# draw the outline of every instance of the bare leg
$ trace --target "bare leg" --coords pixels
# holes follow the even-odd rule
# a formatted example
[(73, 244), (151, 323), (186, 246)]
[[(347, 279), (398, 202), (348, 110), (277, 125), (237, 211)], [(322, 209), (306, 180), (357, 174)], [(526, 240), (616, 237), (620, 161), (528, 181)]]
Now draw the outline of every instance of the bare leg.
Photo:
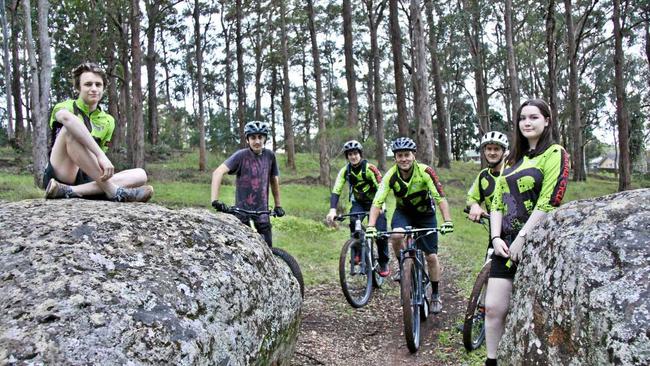
[(438, 282), (440, 277), (440, 270), (439, 261), (437, 255), (438, 254), (427, 254), (426, 258), (428, 265), (430, 280), (430, 281), (434, 282)]
[[(400, 250), (404, 248), (404, 235), (402, 234), (391, 234), (389, 241), (391, 245), (393, 248), (395, 254), (395, 258), (399, 261), (400, 255)], [(394, 228), (393, 231), (403, 231), (403, 228)]]
[[(100, 179), (102, 172), (95, 155), (87, 149), (63, 128), (59, 133), (52, 150), (50, 161), (54, 170), (57, 179), (65, 183), (73, 183), (79, 169), (83, 171), (94, 180), (96, 185), (100, 189), (96, 193), (105, 192), (109, 197), (113, 197), (118, 187), (109, 180), (103, 183)], [(82, 194), (76, 191), (76, 187), (71, 187), (75, 193)]]
[(512, 290), (512, 280), (501, 278), (489, 278), (486, 297), (486, 318), (485, 322), (486, 330), (486, 336), (487, 358), (496, 359), (499, 342), (504, 332), (505, 324), (505, 320), (507, 313)]
[[(119, 172), (113, 175), (107, 182), (119, 187), (139, 187), (147, 183), (147, 173), (141, 168), (136, 168)], [(100, 194), (104, 192), (97, 182), (90, 182), (88, 183), (72, 187), (76, 193), (84, 196)]]

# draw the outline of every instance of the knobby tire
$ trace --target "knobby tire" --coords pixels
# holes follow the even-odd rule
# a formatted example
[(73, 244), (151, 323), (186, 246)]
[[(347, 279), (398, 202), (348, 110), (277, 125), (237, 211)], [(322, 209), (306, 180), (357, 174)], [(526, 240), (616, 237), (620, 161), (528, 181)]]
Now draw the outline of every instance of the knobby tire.
[(479, 273), (472, 289), (465, 314), (463, 329), (463, 343), (467, 351), (473, 351), (480, 347), (485, 338), (485, 313), (480, 314), (478, 310), (478, 306), (486, 290), (490, 271), (491, 263), (486, 263)]
[[(349, 239), (342, 248), (339, 260), (339, 276), (341, 288), (344, 295), (349, 304), (355, 308), (359, 308), (365, 306), (369, 301), (372, 295), (373, 286), (372, 279), (372, 263), (368, 263), (370, 256), (366, 255), (362, 255), (361, 245), (357, 239)], [(364, 270), (352, 275), (353, 265), (351, 264), (352, 254), (352, 247), (357, 244), (363, 265), (355, 265), (354, 268), (358, 270)], [(353, 280), (358, 280), (357, 286), (353, 286)]]

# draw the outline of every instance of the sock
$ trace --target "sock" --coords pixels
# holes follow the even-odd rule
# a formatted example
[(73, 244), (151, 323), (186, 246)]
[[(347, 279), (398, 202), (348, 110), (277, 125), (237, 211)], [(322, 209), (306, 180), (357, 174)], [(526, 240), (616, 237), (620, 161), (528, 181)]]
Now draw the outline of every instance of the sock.
[(485, 366), (497, 366), (497, 361), (498, 360), (494, 359), (487, 358), (485, 364)]
[(432, 289), (432, 293), (434, 294), (438, 294), (439, 290), (439, 282), (437, 281), (431, 281)]

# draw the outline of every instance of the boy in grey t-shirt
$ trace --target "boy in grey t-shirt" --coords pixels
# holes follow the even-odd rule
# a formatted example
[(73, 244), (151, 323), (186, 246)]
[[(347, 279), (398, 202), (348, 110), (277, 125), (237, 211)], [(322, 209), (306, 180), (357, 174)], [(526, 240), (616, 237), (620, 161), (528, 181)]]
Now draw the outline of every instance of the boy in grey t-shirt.
[[(244, 210), (257, 211), (268, 211), (269, 195), (269, 185), (274, 198), (274, 211), (278, 218), (285, 215), (280, 203), (279, 173), (275, 156), (272, 151), (264, 148), (270, 128), (266, 122), (252, 121), (246, 124), (244, 130), (248, 147), (237, 151), (215, 170), (212, 175), (211, 196), (212, 206), (219, 211), (229, 211), (229, 207), (219, 200), (219, 190), (224, 174), (236, 175), (236, 197), (235, 206)], [(250, 225), (251, 218), (257, 231), (263, 236), (268, 245), (272, 247), (272, 234), (270, 220), (268, 215), (253, 216), (237, 212), (235, 214), (244, 224)]]

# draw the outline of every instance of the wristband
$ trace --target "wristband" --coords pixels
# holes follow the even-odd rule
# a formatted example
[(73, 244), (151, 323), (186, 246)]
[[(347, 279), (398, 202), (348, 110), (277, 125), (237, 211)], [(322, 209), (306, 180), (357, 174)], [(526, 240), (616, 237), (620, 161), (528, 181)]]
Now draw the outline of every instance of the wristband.
[(496, 236), (493, 236), (490, 240), (491, 245), (492, 244), (494, 239), (496, 238), (500, 238), (500, 235)]

